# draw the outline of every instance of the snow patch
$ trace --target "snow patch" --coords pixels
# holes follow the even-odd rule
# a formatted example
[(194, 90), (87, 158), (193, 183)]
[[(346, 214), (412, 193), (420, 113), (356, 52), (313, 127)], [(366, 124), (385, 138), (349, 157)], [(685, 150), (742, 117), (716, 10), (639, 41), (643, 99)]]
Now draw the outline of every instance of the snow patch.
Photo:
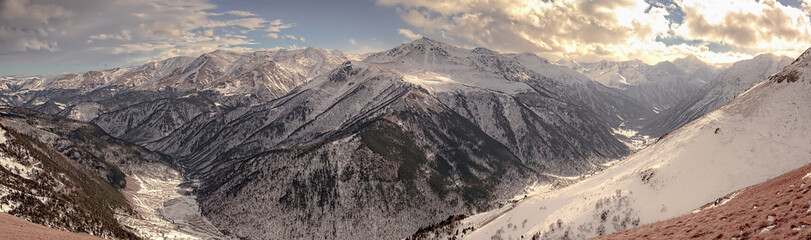
[(433, 93), (440, 92), (449, 92), (457, 90), (465, 90), (471, 88), (476, 88), (492, 90), (504, 93), (515, 94), (533, 91), (527, 84), (520, 82), (514, 82), (503, 80), (494, 80), (499, 78), (486, 75), (481, 75), (477, 73), (467, 73), (450, 71), (454, 74), (445, 74), (432, 71), (425, 71), (421, 72), (415, 72), (407, 74), (403, 74), (403, 79), (408, 82), (422, 86)]

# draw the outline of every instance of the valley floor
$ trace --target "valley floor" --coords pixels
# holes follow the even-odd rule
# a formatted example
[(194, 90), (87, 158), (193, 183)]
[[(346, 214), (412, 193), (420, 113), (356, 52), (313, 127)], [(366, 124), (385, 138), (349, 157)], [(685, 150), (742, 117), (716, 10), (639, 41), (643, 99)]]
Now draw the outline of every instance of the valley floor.
[(201, 213), (194, 196), (186, 194), (190, 189), (181, 187), (182, 179), (179, 173), (158, 177), (133, 174), (127, 178), (127, 188), (123, 191), (137, 213), (137, 217), (122, 214), (118, 216), (119, 221), (140, 236), (147, 239), (228, 239), (213, 226)]

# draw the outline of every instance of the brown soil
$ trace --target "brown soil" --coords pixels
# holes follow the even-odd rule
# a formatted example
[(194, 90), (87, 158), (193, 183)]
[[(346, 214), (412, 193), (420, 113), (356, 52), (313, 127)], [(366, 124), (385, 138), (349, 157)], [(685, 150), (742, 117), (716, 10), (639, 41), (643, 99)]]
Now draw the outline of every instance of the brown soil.
[(127, 175), (125, 178), (126, 184), (124, 190), (129, 191), (136, 192), (140, 190), (140, 186), (138, 185), (136, 180)]
[(811, 172), (811, 163), (800, 168), (767, 181), (744, 189), (738, 195), (725, 204), (676, 218), (639, 227), (605, 236), (601, 236), (595, 239), (750, 239), (811, 239), (811, 191), (811, 178), (801, 179)]
[(136, 180), (127, 175), (125, 178), (126, 183), (125, 187), (122, 192), (121, 190), (122, 195), (126, 198), (129, 203), (134, 206), (133, 203), (134, 205), (133, 193), (134, 193), (140, 190), (140, 186), (136, 183)]
[(5, 213), (0, 213), (0, 239), (9, 240), (53, 239), (65, 239), (88, 240), (100, 240), (103, 239), (86, 234), (74, 233), (61, 231), (53, 229), (27, 221)]

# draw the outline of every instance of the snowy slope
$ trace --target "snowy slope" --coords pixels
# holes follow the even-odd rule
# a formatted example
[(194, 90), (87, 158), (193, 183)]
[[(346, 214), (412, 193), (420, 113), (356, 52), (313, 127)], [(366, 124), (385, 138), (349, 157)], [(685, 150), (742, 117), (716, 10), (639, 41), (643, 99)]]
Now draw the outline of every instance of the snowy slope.
[(563, 236), (585, 238), (613, 232), (686, 214), (708, 202), (741, 188), (767, 180), (811, 162), (811, 138), (807, 134), (811, 129), (811, 53), (810, 49), (789, 67), (739, 96), (729, 104), (669, 134), (655, 144), (629, 157), (618, 164), (581, 182), (566, 187), (550, 190), (544, 186), (527, 197), (505, 207), (467, 218), (460, 228), (476, 227), (464, 237), (471, 239), (488, 239), (497, 235), (506, 238), (530, 237), (536, 234), (543, 238), (559, 238)]
[(731, 101), (735, 96), (766, 78), (766, 77), (779, 71), (786, 66), (791, 63), (792, 59), (788, 57), (781, 57), (771, 54), (761, 54), (752, 59), (737, 62), (730, 67), (719, 74), (716, 79), (702, 87), (702, 89), (693, 95), (681, 101), (675, 106), (660, 113), (655, 120), (648, 124), (643, 128), (642, 132), (655, 138), (676, 129), (689, 122)]

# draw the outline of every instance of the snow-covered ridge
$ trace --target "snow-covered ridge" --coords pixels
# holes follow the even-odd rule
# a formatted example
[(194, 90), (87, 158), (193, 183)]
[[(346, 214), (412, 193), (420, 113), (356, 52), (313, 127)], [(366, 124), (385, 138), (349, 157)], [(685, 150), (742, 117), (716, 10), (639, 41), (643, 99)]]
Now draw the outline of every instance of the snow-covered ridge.
[(238, 52), (219, 50), (203, 54), (197, 57), (175, 57), (128, 68), (117, 68), (98, 71), (91, 71), (79, 74), (73, 73), (63, 74), (43, 79), (29, 80), (14, 80), (22, 89), (35, 90), (58, 89), (79, 89), (87, 91), (110, 86), (126, 86), (138, 90), (156, 90), (168, 87), (198, 90), (214, 90), (224, 94), (251, 94), (269, 97), (278, 97), (318, 75), (323, 74), (346, 60), (358, 60), (357, 56), (334, 50), (328, 50), (310, 47), (305, 49), (246, 52)]

